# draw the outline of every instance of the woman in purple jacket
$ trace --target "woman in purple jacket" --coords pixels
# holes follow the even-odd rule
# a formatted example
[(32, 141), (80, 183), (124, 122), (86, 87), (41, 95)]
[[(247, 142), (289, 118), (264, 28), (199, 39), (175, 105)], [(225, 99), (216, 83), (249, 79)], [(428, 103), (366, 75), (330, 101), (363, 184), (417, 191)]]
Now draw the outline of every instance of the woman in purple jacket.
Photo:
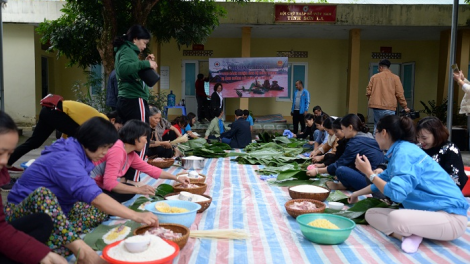
[(24, 172), (22, 176), (15, 184), (8, 197), (8, 202), (5, 208), (5, 213), (8, 221), (12, 221), (23, 216), (35, 213), (45, 213), (51, 216), (53, 223), (53, 230), (48, 242), (49, 248), (65, 256), (73, 252), (80, 262), (89, 263), (105, 263), (96, 252), (79, 238), (80, 234), (104, 221), (108, 214), (150, 225), (158, 224), (158, 218), (151, 213), (137, 213), (124, 206), (102, 192), (90, 175), (91, 171), (94, 167), (93, 161), (97, 161), (104, 157), (109, 149), (118, 139), (118, 135), (114, 126), (108, 121), (99, 117), (94, 117), (81, 125), (74, 138), (60, 139), (43, 151), (38, 159)]

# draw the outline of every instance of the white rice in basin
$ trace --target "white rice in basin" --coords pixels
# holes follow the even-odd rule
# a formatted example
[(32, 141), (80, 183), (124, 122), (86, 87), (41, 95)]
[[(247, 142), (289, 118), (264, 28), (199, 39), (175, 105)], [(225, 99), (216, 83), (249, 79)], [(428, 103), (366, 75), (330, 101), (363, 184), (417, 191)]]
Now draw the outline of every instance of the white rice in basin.
[(327, 193), (328, 191), (329, 190), (313, 185), (297, 185), (299, 186), (292, 187), (291, 190), (296, 192), (309, 193)]
[(141, 262), (149, 261), (153, 261), (165, 258), (171, 255), (175, 252), (175, 249), (166, 242), (159, 237), (151, 235), (150, 238), (150, 243), (149, 247), (145, 251), (137, 253), (132, 253), (127, 250), (123, 241), (116, 246), (111, 248), (108, 252), (108, 256), (116, 260), (122, 261)]

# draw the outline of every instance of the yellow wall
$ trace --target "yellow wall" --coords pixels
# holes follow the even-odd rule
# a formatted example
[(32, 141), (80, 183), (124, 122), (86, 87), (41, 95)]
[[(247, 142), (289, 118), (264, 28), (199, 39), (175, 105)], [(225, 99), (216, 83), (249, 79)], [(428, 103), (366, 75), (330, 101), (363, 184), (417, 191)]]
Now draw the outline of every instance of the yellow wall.
[[(301, 39), (260, 39), (254, 38), (251, 42), (251, 57), (275, 57), (277, 51), (293, 50), (298, 51), (308, 51), (308, 58), (290, 58), (288, 62), (308, 62), (308, 79), (307, 88), (311, 95), (310, 111), (315, 105), (319, 105), (330, 115), (342, 116), (348, 113), (346, 96), (347, 82), (348, 44), (347, 40)], [(416, 67), (415, 78), (415, 110), (423, 109), (419, 101), (435, 100), (437, 91), (438, 57), (439, 41), (379, 41), (361, 40), (360, 69), (358, 99), (359, 97), (359, 112), (367, 116), (367, 100), (365, 96), (365, 90), (369, 80), (369, 63), (378, 63), (379, 59), (371, 59), (371, 53), (379, 51), (381, 46), (391, 46), (394, 51), (402, 54), (402, 60), (391, 60), (392, 63), (415, 62)], [(182, 57), (183, 48), (178, 50), (175, 43), (162, 44), (162, 65), (170, 65), (170, 85), (178, 101), (182, 94), (182, 73), (181, 60), (208, 60), (208, 57)], [(250, 98), (249, 107), (253, 112), (255, 116), (279, 113), (289, 119), (292, 102), (279, 102), (274, 98)], [(206, 43), (205, 49), (214, 51), (213, 57), (239, 57), (241, 50), (241, 39), (228, 39), (212, 38)], [(232, 116), (235, 109), (239, 108), (239, 98), (227, 99), (226, 110), (227, 116)]]
[(86, 82), (86, 76), (84, 72), (81, 68), (73, 67), (67, 67), (68, 60), (64, 57), (57, 59), (56, 52), (47, 52), (41, 48), (40, 35), (35, 33), (34, 39), (35, 47), (35, 57), (36, 65), (35, 82), (36, 92), (35, 110), (38, 115), (41, 108), (39, 102), (42, 97), (42, 71), (41, 58), (44, 57), (48, 59), (49, 75), (49, 93), (59, 94), (64, 97), (64, 99), (72, 100), (77, 99), (72, 91), (72, 87), (76, 81)]
[(381, 46), (392, 47), (393, 53), (401, 53), (401, 60), (389, 60), (393, 63), (415, 62), (415, 81), (414, 106), (415, 110), (420, 110), (424, 108), (419, 101), (427, 102), (429, 100), (436, 100), (437, 87), (439, 51), (439, 41), (395, 41), (389, 40), (385, 41), (377, 41), (361, 40), (361, 62), (359, 92), (359, 111), (365, 115), (367, 112), (367, 99), (365, 95), (366, 86), (368, 85), (369, 63), (378, 63), (379, 59), (371, 59), (371, 52), (379, 52)]
[(33, 123), (35, 119), (35, 110), (34, 106), (35, 100), (35, 85), (34, 34), (34, 30), (33, 26), (17, 24), (4, 24), (4, 34), (3, 38), (4, 44), (4, 90), (5, 94), (4, 98), (5, 106), (5, 110), (14, 120), (22, 125)]

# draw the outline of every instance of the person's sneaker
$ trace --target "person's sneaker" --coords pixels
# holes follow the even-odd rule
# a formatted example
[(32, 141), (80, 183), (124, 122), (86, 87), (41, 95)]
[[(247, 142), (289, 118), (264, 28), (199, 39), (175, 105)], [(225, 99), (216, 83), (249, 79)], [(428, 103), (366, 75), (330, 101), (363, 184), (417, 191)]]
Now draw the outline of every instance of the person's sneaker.
[(16, 182), (18, 180), (15, 178), (11, 178), (9, 183), (4, 185), (0, 187), (1, 191), (7, 192), (10, 191)]
[(7, 167), (8, 172), (11, 174), (16, 174), (21, 173), (25, 170), (24, 169), (13, 166), (9, 167)]

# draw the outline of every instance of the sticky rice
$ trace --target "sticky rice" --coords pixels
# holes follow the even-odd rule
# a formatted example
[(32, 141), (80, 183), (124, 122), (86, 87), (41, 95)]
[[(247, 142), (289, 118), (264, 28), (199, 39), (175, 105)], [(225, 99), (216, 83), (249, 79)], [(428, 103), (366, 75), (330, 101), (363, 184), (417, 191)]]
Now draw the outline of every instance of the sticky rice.
[(313, 185), (297, 185), (299, 186), (292, 187), (290, 190), (297, 192), (308, 193), (327, 193), (328, 191), (327, 189), (323, 188)]
[(165, 258), (171, 255), (175, 252), (175, 249), (166, 242), (159, 237), (152, 235), (150, 240), (150, 244), (148, 248), (144, 251), (136, 253), (132, 253), (127, 250), (123, 242), (120, 243), (116, 246), (111, 248), (108, 252), (108, 256), (116, 260), (123, 261), (141, 262), (148, 261), (154, 261)]
[(122, 240), (130, 233), (131, 229), (130, 227), (123, 225), (116, 227), (107, 232), (102, 238), (105, 243), (107, 244), (111, 244), (117, 241)]

